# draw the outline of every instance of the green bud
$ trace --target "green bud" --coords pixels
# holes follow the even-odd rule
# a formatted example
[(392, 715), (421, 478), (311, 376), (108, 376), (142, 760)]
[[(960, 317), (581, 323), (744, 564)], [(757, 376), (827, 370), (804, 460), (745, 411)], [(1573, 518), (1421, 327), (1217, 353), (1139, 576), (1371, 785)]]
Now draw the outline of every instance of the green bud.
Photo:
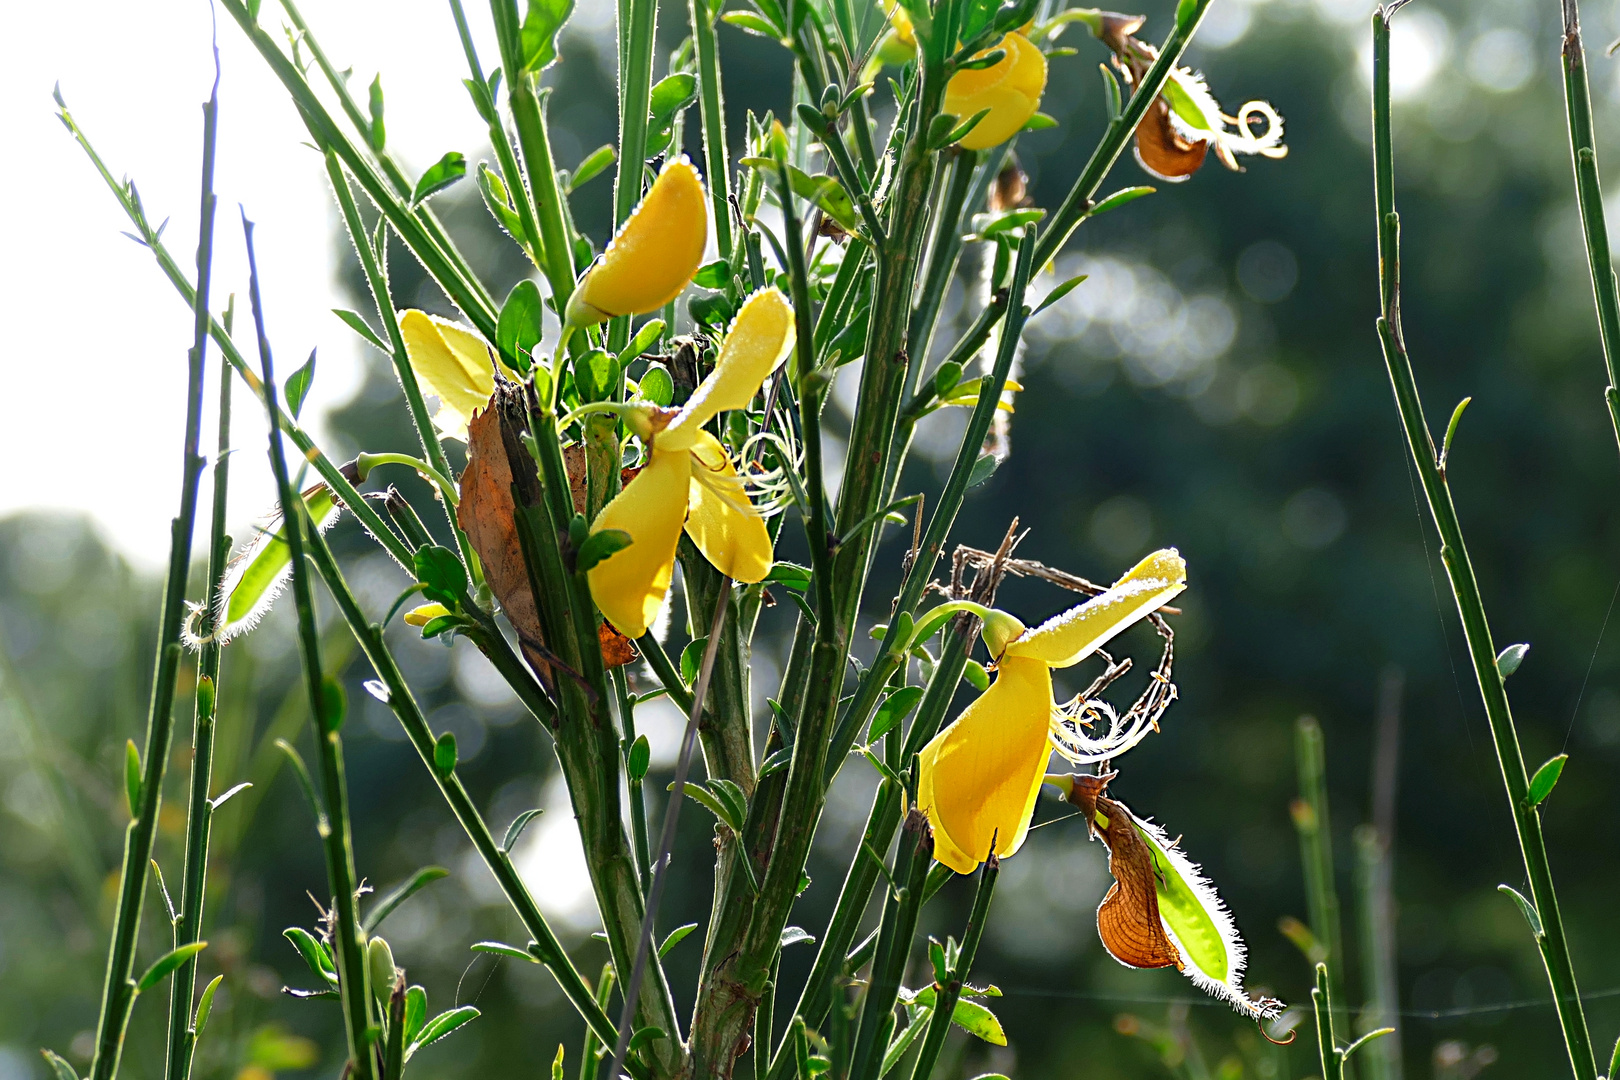
[(368, 946), (368, 962), (372, 993), (380, 1001), (386, 1001), (392, 992), (396, 978), (396, 969), (390, 947), (384, 938), (378, 936), (371, 939)]

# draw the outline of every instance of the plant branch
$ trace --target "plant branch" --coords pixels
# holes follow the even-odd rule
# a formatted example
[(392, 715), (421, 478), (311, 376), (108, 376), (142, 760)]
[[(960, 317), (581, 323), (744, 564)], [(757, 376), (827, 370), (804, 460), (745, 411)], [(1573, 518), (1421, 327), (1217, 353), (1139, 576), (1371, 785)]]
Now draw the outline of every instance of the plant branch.
[(1554, 887), (1538, 810), (1528, 799), (1528, 778), (1480, 591), (1446, 479), (1440, 470), (1401, 330), (1399, 220), (1394, 207), (1393, 159), (1391, 139), (1389, 22), (1387, 9), (1381, 7), (1373, 16), (1374, 83), (1373, 88), (1374, 161), (1382, 310), (1377, 327), (1403, 428), (1442, 545), (1441, 550), (1491, 731), (1523, 858), (1534, 908), (1543, 928), (1535, 937), (1548, 975), (1575, 1080), (1594, 1080), (1598, 1072)]

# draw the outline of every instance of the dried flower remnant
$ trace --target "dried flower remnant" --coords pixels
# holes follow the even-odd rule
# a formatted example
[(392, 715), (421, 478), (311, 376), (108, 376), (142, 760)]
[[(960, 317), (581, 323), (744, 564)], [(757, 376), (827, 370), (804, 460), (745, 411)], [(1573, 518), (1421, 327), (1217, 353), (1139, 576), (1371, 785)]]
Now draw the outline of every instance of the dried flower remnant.
[(1203, 990), (1230, 1003), (1238, 1011), (1258, 1020), (1275, 1018), (1282, 1012), (1282, 1002), (1267, 998), (1251, 999), (1241, 984), (1247, 954), (1228, 910), (1210, 883), (1159, 826), (1136, 817), (1125, 805), (1103, 794), (1115, 774), (1047, 776), (1046, 781), (1062, 790), (1066, 799), (1081, 810), (1092, 836), (1101, 839), (1110, 851), (1109, 868), (1115, 880), (1096, 912), (1100, 939), (1111, 955), (1123, 965), (1139, 968), (1176, 967)]
[(708, 197), (694, 167), (683, 157), (666, 163), (643, 199), (596, 262), (585, 273), (569, 299), (566, 320), (573, 327), (591, 326), (617, 316), (652, 312), (675, 299), (697, 271), (707, 240)]
[(986, 115), (958, 142), (966, 150), (983, 150), (999, 145), (1018, 133), (1037, 111), (1047, 82), (1047, 63), (1045, 54), (1022, 34), (1015, 31), (1007, 33), (995, 47), (1006, 53), (999, 61), (985, 68), (957, 71), (946, 86), (943, 109), (964, 121), (987, 109)]
[(669, 588), (678, 541), (683, 529), (717, 570), (738, 581), (752, 583), (763, 580), (773, 561), (772, 545), (762, 517), (748, 497), (746, 488), (723, 444), (701, 426), (721, 411), (745, 407), (789, 353), (795, 340), (794, 312), (786, 298), (774, 287), (753, 294), (738, 313), (724, 341), (715, 367), (680, 410), (635, 405), (623, 410), (624, 422), (649, 448), (645, 468), (597, 515), (590, 534), (621, 529), (631, 543), (590, 568), (587, 575), (593, 598), (610, 623), (629, 638), (641, 637), (653, 621)]
[[(1242, 170), (1236, 155), (1258, 155), (1275, 159), (1286, 156), (1282, 118), (1269, 103), (1257, 99), (1244, 104), (1235, 116), (1224, 113), (1202, 76), (1185, 67), (1174, 67), (1159, 97), (1151, 105), (1135, 130), (1135, 150), (1138, 163), (1153, 176), (1174, 183), (1185, 179), (1201, 168), (1210, 149), (1229, 170)], [(1096, 37), (1115, 53), (1114, 61), (1129, 88), (1136, 87), (1158, 56), (1158, 48), (1133, 36), (1145, 21), (1142, 17), (1100, 12), (1096, 20), (1086, 19)]]
[(1157, 714), (1135, 714), (1127, 724), (1112, 716), (1108, 732), (1098, 739), (1079, 731), (1101, 713), (1095, 702), (1081, 702), (1078, 713), (1054, 706), (1050, 670), (1080, 663), (1125, 629), (1144, 618), (1185, 589), (1186, 565), (1174, 548), (1150, 554), (1108, 590), (1030, 630), (1010, 615), (995, 613), (982, 632), (988, 649), (998, 662), (993, 685), (921, 751), (918, 802), (935, 828), (935, 858), (960, 873), (971, 873), (992, 847), (999, 858), (1015, 854), (1023, 842), (1052, 750), (1078, 765), (1108, 759), (1131, 748), (1152, 730)]

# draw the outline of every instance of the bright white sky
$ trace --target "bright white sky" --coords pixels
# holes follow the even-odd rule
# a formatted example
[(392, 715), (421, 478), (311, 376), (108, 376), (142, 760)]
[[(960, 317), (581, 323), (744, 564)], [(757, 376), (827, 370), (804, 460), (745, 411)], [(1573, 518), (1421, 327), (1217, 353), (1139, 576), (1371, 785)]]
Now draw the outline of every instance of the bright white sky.
[[(10, 419), (0, 430), (0, 459), (10, 464), (0, 481), (0, 516), (26, 507), (88, 511), (112, 541), (139, 565), (151, 569), (167, 560), (169, 522), (177, 508), (190, 313), (145, 249), (120, 234), (130, 224), (82, 152), (55, 117), (50, 89), (59, 81), (68, 106), (114, 174), (134, 177), (153, 221), (171, 218), (164, 239), (182, 266), (194, 272), (202, 104), (212, 81), (210, 9), (204, 0), (171, 0), (159, 6), (88, 0), (77, 4), (13, 4), (0, 71), (0, 132), (13, 151), (12, 166), (0, 171), (0, 204), (8, 208), (0, 286), (17, 317), (0, 358), (0, 395)], [(351, 397), (360, 376), (358, 339), (329, 312), (343, 302), (334, 282), (334, 230), (339, 222), (319, 156), (300, 144), (305, 134), (287, 97), (233, 21), (219, 13), (221, 64), (214, 310), (235, 290), (241, 320), (246, 317), (246, 266), (238, 204), (257, 222), (256, 245), (277, 372), (284, 377), (319, 347), (317, 375), (305, 415), (320, 439), (323, 412)], [(386, 4), (305, 2), (302, 9), (334, 63), (353, 66), (360, 95), (382, 67), (390, 147), (412, 173), (453, 148), (475, 160), (486, 140), (460, 81), (466, 68), (444, 0), (391, 0)], [(235, 533), (273, 502), (260, 407), (239, 382), (233, 432), (241, 451), (232, 474), (232, 526)], [(487, 68), (498, 56), (485, 4), (466, 5)], [(218, 353), (210, 348), (204, 447), (211, 457)], [(282, 21), (277, 0), (265, 0), (262, 19), (278, 31)]]

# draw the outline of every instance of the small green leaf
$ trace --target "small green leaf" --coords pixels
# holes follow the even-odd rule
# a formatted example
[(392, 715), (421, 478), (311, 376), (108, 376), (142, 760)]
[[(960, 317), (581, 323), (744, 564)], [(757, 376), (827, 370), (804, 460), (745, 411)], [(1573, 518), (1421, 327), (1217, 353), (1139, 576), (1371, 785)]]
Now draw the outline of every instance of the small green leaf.
[(682, 652), (680, 659), (680, 670), (683, 681), (689, 686), (693, 685), (698, 677), (700, 670), (701, 661), (709, 640), (707, 635), (690, 641)]
[(633, 544), (632, 536), (626, 531), (618, 529), (602, 529), (588, 536), (579, 549), (576, 558), (576, 569), (582, 573), (587, 572), (600, 563)]
[(786, 926), (782, 932), (779, 945), (780, 948), (785, 948), (795, 944), (804, 943), (814, 944), (817, 938), (798, 926)]
[(425, 623), (421, 630), (421, 636), (424, 640), (432, 639), (453, 631), (465, 625), (465, 620), (455, 615), (447, 615), (434, 618)]
[(1357, 1039), (1344, 1049), (1342, 1059), (1347, 1062), (1355, 1052), (1375, 1039), (1394, 1033), (1396, 1029), (1392, 1027), (1385, 1027), (1368, 1032)]
[(531, 280), (525, 279), (513, 287), (502, 306), (497, 323), (496, 342), (499, 353), (520, 371), (526, 371), (530, 365), (533, 351), (541, 340), (543, 303), (537, 285)]
[(612, 144), (604, 144), (583, 159), (573, 172), (569, 185), (570, 194), (599, 175), (616, 161), (616, 150)]
[(650, 764), (650, 745), (645, 734), (639, 734), (632, 744), (627, 757), (627, 772), (631, 783), (638, 784), (642, 782), (648, 771)]
[(807, 590), (811, 581), (811, 569), (790, 562), (775, 561), (764, 579), (767, 583), (777, 583), (790, 590), (801, 593)]
[(616, 389), (620, 373), (619, 363), (615, 357), (601, 349), (593, 349), (574, 361), (574, 375), (575, 385), (582, 403), (604, 401), (613, 395)]
[(367, 934), (373, 934), (388, 916), (414, 894), (431, 883), (449, 876), (449, 871), (442, 867), (430, 865), (419, 869), (408, 879), (380, 898), (363, 920), (363, 927)]
[(1547, 761), (1538, 768), (1530, 782), (1527, 797), (1528, 802), (1531, 807), (1539, 806), (1550, 794), (1560, 778), (1568, 758), (1568, 754), (1560, 754)]
[(1090, 210), (1089, 215), (1094, 217), (1110, 211), (1142, 197), (1157, 192), (1155, 187), (1144, 185), (1139, 185), (1121, 189), (1107, 196)]
[(447, 779), (453, 773), (457, 763), (457, 753), (456, 738), (453, 732), (445, 731), (438, 736), (434, 745), (434, 768), (440, 779)]
[(558, 59), (557, 36), (574, 9), (575, 0), (529, 0), (521, 30), (521, 44), (522, 66), (525, 73), (542, 71)]
[(1471, 402), (1471, 397), (1464, 397), (1457, 405), (1448, 423), (1442, 446), (1438, 467), (1443, 471), (1448, 460), (1451, 446), (1464, 412)]
[(783, 32), (755, 13), (744, 11), (730, 11), (720, 16), (721, 20), (746, 32), (780, 42), (785, 36)]
[(509, 235), (523, 243), (527, 238), (521, 219), (511, 205), (506, 187), (500, 176), (484, 163), (480, 163), (477, 178), (478, 185), (486, 206), (500, 225)]
[(1532, 903), (1515, 889), (1508, 885), (1500, 884), (1498, 890), (1513, 899), (1528, 923), (1533, 934), (1538, 941), (1543, 938), (1545, 933), (1543, 924), (1538, 912)]
[(565, 1054), (565, 1047), (559, 1042), (557, 1053), (553, 1061), (551, 1070), (552, 1076), (552, 1080), (564, 1080), (565, 1074), (564, 1068)]
[(79, 1080), (77, 1074), (69, 1062), (49, 1049), (42, 1049), (41, 1054), (52, 1070), (52, 1080)]
[(950, 976), (943, 946), (935, 939), (931, 937), (929, 941), (929, 956), (934, 975), (934, 981), (937, 986), (943, 986)]
[(522, 960), (529, 963), (539, 963), (538, 959), (525, 950), (496, 941), (480, 941), (471, 946), (472, 951), (480, 952)]
[(698, 927), (698, 923), (689, 923), (678, 927), (670, 933), (658, 947), (658, 958), (662, 960), (675, 947)]
[(1496, 661), (1500, 676), (1504, 679), (1513, 674), (1519, 669), (1530, 647), (1528, 643), (1517, 643), (1505, 647), (1499, 654)]
[[(686, 796), (708, 809), (719, 821), (736, 833), (742, 832), (743, 821), (737, 819), (731, 806), (716, 793), (689, 780), (684, 786)], [(668, 789), (673, 791), (675, 785), (671, 783)]]
[(283, 935), (297, 950), (314, 976), (320, 981), (333, 987), (337, 985), (337, 974), (330, 954), (326, 945), (300, 927), (289, 927), (283, 931)]
[(689, 299), (687, 305), (689, 314), (699, 326), (722, 327), (730, 321), (734, 312), (731, 304), (723, 293), (706, 296), (694, 296)]
[(1060, 121), (1046, 113), (1037, 111), (1024, 124), (1022, 130), (1031, 132), (1050, 129), (1058, 126)]
[(324, 819), (307, 767), (295, 747), (284, 739), (278, 738), (274, 744), (287, 758), (294, 771), (298, 784), (318, 822)]
[(665, 331), (666, 325), (662, 319), (654, 318), (649, 320), (641, 326), (629, 344), (618, 354), (617, 358), (621, 369), (640, 356), (655, 344)]
[(458, 151), (451, 151), (446, 153), (423, 173), (413, 189), (410, 202), (413, 206), (420, 204), (432, 196), (459, 181), (466, 173), (466, 157)]
[(979, 456), (972, 467), (968, 479), (967, 486), (971, 488), (976, 487), (986, 482), (995, 473), (1002, 459), (992, 453), (986, 453)]
[(440, 1014), (427, 1023), (406, 1050), (405, 1055), (407, 1062), (417, 1050), (441, 1040), (457, 1029), (480, 1015), (479, 1010), (469, 1004)]
[(1062, 299), (1075, 288), (1086, 280), (1089, 275), (1082, 274), (1068, 280), (1053, 288), (1031, 313), (1029, 318), (1033, 319), (1037, 315)]
[[(994, 1045), (1003, 1046), (1007, 1045), (1006, 1035), (999, 1021), (989, 1009), (978, 1003), (960, 997), (952, 1011), (952, 1022), (977, 1037)], [(936, 988), (931, 985), (920, 989), (912, 999), (912, 1003), (932, 1010), (937, 1002)]]
[(916, 708), (924, 693), (923, 688), (918, 686), (905, 686), (895, 691), (887, 697), (877, 710), (868, 732), (868, 742), (874, 742), (899, 724)]
[(385, 938), (374, 935), (366, 944), (368, 973), (372, 993), (379, 1003), (386, 1005), (395, 983), (398, 970), (395, 964), (391, 948)]
[(413, 985), (408, 988), (406, 995), (404, 1023), (404, 1040), (408, 1046), (420, 1032), (426, 1017), (426, 993), (424, 988), (419, 985)]
[(667, 76), (652, 87), (649, 99), (649, 113), (646, 148), (646, 160), (653, 160), (669, 149), (673, 134), (673, 125), (678, 116), (695, 101), (697, 93), (697, 78), (689, 73), (681, 72)]
[(791, 747), (782, 747), (768, 756), (761, 764), (757, 776), (757, 780), (762, 780), (775, 773), (786, 770), (791, 762), (792, 751)]
[(954, 361), (947, 361), (938, 368), (933, 379), (933, 385), (936, 395), (943, 397), (956, 387), (961, 380), (963, 369), (961, 364)]
[(630, 1053), (637, 1053), (646, 1048), (653, 1042), (668, 1038), (667, 1033), (661, 1028), (654, 1026), (646, 1026), (636, 1030), (629, 1041), (628, 1048)]
[(964, 670), (964, 677), (976, 689), (982, 692), (987, 690), (989, 686), (989, 676), (982, 664), (970, 659), (966, 663)]
[(660, 362), (654, 361), (648, 365), (638, 384), (638, 392), (643, 399), (662, 407), (668, 407), (673, 400), (674, 384), (668, 368)]
[(536, 817), (543, 813), (543, 809), (535, 808), (523, 812), (516, 817), (508, 827), (500, 849), (503, 853), (510, 853), (528, 824)]
[(440, 545), (426, 545), (415, 552), (414, 559), (414, 570), (417, 578), (424, 586), (423, 595), (430, 600), (453, 608), (467, 591), (468, 583), (465, 569), (456, 553)]
[(386, 146), (386, 130), (384, 120), (384, 96), (379, 72), (370, 85), (369, 98), (370, 128), (368, 132), (368, 140), (373, 150), (381, 152)]
[(718, 259), (700, 267), (692, 279), (694, 284), (707, 289), (714, 290), (724, 289), (730, 282), (732, 277), (730, 265), (728, 259)]
[(193, 1029), (195, 1036), (200, 1037), (209, 1019), (215, 995), (223, 980), (224, 974), (215, 976), (207, 985), (199, 1000), (193, 1022)]
[(295, 419), (299, 417), (314, 377), (316, 361), (316, 350), (312, 350), (306, 362), (292, 373), (286, 380), (284, 392), (288, 409)]
[(133, 819), (139, 816), (141, 800), (142, 774), (140, 753), (132, 739), (126, 742), (125, 769), (125, 778), (126, 794), (130, 815)]
[(170, 951), (153, 963), (140, 978), (136, 985), (136, 993), (144, 992), (155, 986), (176, 969), (207, 947), (206, 940), (183, 945)]
[(982, 70), (994, 66), (1006, 58), (1006, 50), (999, 48), (993, 48), (971, 58), (958, 65), (958, 71)]
[(333, 313), (366, 341), (381, 352), (391, 355), (391, 350), (387, 345), (372, 329), (358, 313), (347, 309), (332, 309)]

